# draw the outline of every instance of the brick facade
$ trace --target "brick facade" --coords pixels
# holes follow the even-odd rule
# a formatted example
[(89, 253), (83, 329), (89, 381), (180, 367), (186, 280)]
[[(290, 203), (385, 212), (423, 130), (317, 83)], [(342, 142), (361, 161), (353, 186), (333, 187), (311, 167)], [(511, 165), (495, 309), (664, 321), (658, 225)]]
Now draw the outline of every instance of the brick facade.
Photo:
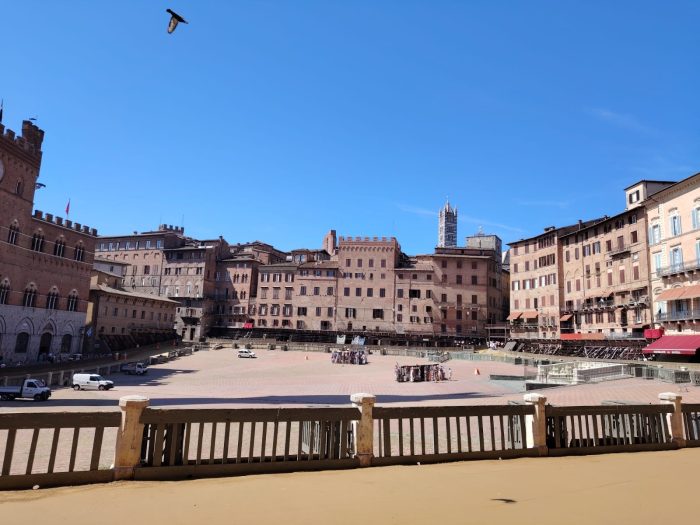
[(20, 138), (0, 124), (0, 355), (4, 362), (30, 362), (47, 358), (51, 354), (68, 354), (80, 351), (89, 296), (90, 278), (95, 246), (96, 230), (72, 221), (36, 210), (32, 213), (42, 157), (41, 150), (44, 132), (28, 121), (24, 121)]

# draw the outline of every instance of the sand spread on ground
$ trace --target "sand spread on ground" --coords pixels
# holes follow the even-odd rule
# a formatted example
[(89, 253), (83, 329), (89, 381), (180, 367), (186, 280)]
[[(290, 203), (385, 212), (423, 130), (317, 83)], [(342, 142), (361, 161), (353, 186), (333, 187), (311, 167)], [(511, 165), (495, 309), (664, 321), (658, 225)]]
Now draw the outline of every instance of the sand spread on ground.
[(24, 523), (41, 522), (83, 524), (165, 523), (169, 524), (224, 523), (282, 524), (287, 525), (316, 523), (347, 524), (485, 524), (489, 523), (546, 524), (628, 524), (689, 523), (697, 521), (696, 496), (697, 466), (700, 462), (700, 449), (558, 458), (527, 458), (498, 461), (481, 461), (285, 474), (273, 474), (175, 482), (126, 482), (78, 487), (0, 493), (0, 513), (4, 522), (21, 518)]

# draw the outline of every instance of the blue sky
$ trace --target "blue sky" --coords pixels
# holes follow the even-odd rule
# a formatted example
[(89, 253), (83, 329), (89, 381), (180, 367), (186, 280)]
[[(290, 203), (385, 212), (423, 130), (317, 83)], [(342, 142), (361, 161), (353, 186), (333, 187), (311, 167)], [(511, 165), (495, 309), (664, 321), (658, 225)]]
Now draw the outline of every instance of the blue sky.
[[(700, 31), (700, 3), (689, 1), (470, 1), (308, 0), (280, 1), (134, 0), (108, 1), (0, 0), (0, 32), (3, 41), (0, 93), (5, 102), (4, 125), (19, 131), (22, 119), (35, 115), (46, 134), (41, 180), (48, 186), (37, 194), (36, 207), (60, 215), (71, 198), (71, 218), (109, 234), (148, 230), (160, 223), (182, 224), (193, 237), (223, 236), (232, 243), (260, 239), (285, 249), (320, 246), (324, 233), (332, 227), (341, 235), (396, 236), (406, 253), (430, 253), (437, 240), (437, 211), (448, 197), (460, 210), (459, 239), (478, 230), (497, 233), (507, 242), (538, 233), (544, 227), (619, 212), (624, 206), (623, 188), (641, 178), (679, 180), (700, 170)], [(167, 35), (168, 6), (190, 21)]]

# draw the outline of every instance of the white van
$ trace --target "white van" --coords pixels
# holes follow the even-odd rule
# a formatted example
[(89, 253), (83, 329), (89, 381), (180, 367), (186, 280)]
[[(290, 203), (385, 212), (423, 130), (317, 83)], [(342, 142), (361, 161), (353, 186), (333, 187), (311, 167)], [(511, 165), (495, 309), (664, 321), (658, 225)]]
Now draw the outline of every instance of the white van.
[(106, 380), (101, 376), (97, 374), (87, 374), (82, 373), (78, 374), (74, 374), (72, 380), (72, 388), (77, 391), (82, 389), (87, 390), (108, 390), (113, 388), (114, 384), (111, 380)]

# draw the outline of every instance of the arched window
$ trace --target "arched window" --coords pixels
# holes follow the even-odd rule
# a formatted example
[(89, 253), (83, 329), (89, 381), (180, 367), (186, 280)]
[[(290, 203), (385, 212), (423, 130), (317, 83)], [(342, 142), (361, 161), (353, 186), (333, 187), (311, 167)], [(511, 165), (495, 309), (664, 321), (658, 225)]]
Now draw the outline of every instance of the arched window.
[(35, 307), (36, 303), (37, 290), (34, 284), (30, 284), (25, 289), (23, 297), (23, 307)]
[(46, 309), (51, 310), (57, 309), (59, 300), (59, 295), (56, 287), (53, 287), (46, 297)]
[(0, 285), (0, 305), (8, 304), (10, 292), (10, 283), (8, 279), (4, 279)]
[(15, 353), (25, 353), (27, 352), (30, 336), (27, 332), (22, 332), (17, 335), (15, 347)]
[(82, 242), (81, 242), (76, 245), (74, 252), (74, 260), (79, 261), (84, 261), (84, 248)]
[(62, 353), (70, 353), (71, 349), (73, 336), (69, 334), (65, 334), (62, 338), (61, 342), (60, 351)]
[(8, 243), (15, 245), (17, 244), (20, 233), (19, 227), (16, 221), (9, 227), (8, 239)]
[(38, 231), (33, 235), (31, 249), (38, 252), (43, 252), (44, 242), (44, 236), (42, 232)]
[(67, 302), (67, 311), (69, 311), (74, 312), (78, 310), (78, 304), (79, 300), (78, 296), (77, 291), (73, 290), (68, 297)]
[(60, 238), (55, 241), (54, 248), (54, 255), (60, 257), (64, 257), (65, 247), (66, 244), (64, 238)]

